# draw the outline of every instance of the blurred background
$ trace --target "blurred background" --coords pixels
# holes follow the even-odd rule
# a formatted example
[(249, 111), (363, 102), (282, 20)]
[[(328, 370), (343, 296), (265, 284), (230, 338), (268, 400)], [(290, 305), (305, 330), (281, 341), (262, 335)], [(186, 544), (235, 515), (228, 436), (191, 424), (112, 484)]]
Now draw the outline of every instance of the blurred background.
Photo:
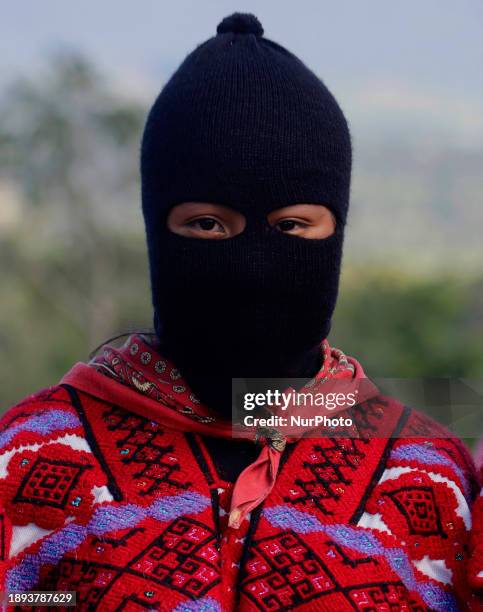
[(53, 383), (107, 337), (130, 329), (151, 327), (148, 272), (140, 205), (138, 168), (139, 142), (145, 115), (158, 91), (191, 48), (215, 33), (218, 21), (235, 10), (254, 12), (262, 22), (266, 35), (294, 51), (324, 80), (337, 97), (350, 122), (354, 146), (354, 179), (340, 300), (330, 341), (361, 360), (369, 375), (395, 377), (444, 376), (481, 378), (483, 367), (483, 78), (483, 4), (478, 0), (437, 0), (394, 2), (378, 0), (332, 2), (316, 0), (293, 3), (270, 0), (260, 3), (238, 0), (123, 3), (112, 0), (67, 3), (55, 0), (32, 3), (21, 0), (3, 6), (0, 28), (0, 260), (1, 272), (0, 329), (0, 407), (4, 409), (28, 394)]

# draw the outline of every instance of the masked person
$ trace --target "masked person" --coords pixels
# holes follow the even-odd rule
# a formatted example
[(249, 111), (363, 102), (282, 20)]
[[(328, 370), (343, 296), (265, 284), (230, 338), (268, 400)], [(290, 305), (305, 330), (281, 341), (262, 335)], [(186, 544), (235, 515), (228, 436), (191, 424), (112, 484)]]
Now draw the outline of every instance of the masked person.
[[(155, 334), (132, 334), (120, 349), (108, 344), (88, 363), (79, 363), (56, 385), (31, 396), (5, 414), (1, 435), (2, 575), (3, 591), (75, 591), (79, 610), (354, 610), (455, 610), (472, 604), (466, 577), (471, 505), (475, 486), (473, 467), (463, 445), (425, 417), (388, 398), (374, 397), (353, 410), (355, 425), (350, 435), (288, 441), (270, 432), (255, 442), (231, 438), (231, 385), (233, 377), (296, 377), (306, 380), (361, 379), (365, 375), (357, 361), (330, 347), (326, 340), (336, 302), (350, 186), (351, 140), (344, 115), (326, 86), (294, 55), (265, 37), (255, 16), (235, 14), (222, 21), (215, 35), (190, 54), (162, 90), (148, 117), (142, 144), (142, 202), (149, 254)], [(387, 435), (377, 436), (383, 419)]]

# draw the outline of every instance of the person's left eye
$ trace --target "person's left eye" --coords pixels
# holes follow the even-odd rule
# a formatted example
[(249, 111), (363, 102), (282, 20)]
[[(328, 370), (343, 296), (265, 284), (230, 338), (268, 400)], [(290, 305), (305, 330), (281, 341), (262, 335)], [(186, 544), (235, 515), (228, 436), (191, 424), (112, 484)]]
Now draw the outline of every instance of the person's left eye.
[(279, 231), (287, 233), (298, 231), (307, 227), (307, 224), (301, 222), (293, 219), (285, 219), (278, 222), (273, 226), (279, 230)]

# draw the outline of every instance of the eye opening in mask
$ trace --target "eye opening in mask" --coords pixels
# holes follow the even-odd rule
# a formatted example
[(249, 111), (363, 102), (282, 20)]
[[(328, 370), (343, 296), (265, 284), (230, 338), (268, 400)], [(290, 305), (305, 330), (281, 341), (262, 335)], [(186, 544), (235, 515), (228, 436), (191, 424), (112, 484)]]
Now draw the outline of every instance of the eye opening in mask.
[[(232, 238), (242, 233), (246, 229), (247, 223), (245, 216), (239, 211), (224, 205), (200, 202), (184, 202), (176, 205), (169, 211), (166, 222), (168, 229), (175, 234), (189, 238), (195, 238), (209, 240), (224, 240)], [(312, 204), (299, 203), (271, 210), (266, 217), (266, 221), (270, 227), (283, 234), (309, 239), (323, 239), (332, 235), (335, 231), (337, 224), (335, 216), (329, 208), (321, 204)]]
[(167, 216), (166, 223), (169, 230), (174, 233), (187, 238), (195, 238), (209, 240), (225, 240), (241, 234), (246, 226), (245, 216), (240, 212), (228, 206), (218, 204), (201, 202), (183, 202), (172, 207)]
[(327, 238), (335, 233), (337, 224), (335, 216), (327, 206), (320, 204), (298, 203), (297, 204), (281, 207), (271, 211), (267, 216), (267, 220), (270, 226), (284, 234), (292, 236), (297, 236), (301, 238), (318, 240)]

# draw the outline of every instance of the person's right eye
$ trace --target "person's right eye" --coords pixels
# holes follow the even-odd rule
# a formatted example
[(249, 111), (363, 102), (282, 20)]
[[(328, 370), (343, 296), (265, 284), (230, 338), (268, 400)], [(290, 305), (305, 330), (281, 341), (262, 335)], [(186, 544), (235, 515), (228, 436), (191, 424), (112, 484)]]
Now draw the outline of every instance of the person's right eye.
[(212, 217), (202, 217), (188, 221), (185, 225), (190, 228), (197, 233), (202, 234), (209, 235), (209, 237), (213, 237), (213, 234), (221, 235), (225, 235), (226, 231), (223, 225), (219, 221)]

